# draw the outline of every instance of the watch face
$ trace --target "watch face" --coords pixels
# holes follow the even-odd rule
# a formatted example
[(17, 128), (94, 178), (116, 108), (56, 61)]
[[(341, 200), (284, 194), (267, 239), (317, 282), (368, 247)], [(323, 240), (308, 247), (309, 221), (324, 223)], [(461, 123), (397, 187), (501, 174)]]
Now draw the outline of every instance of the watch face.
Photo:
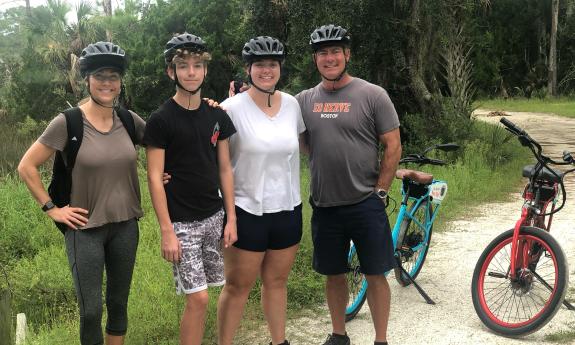
[(378, 197), (382, 199), (386, 197), (387, 196), (387, 192), (386, 192), (383, 190), (378, 190), (377, 192), (376, 190), (376, 195), (377, 193)]
[(52, 201), (48, 201), (47, 203), (46, 201), (46, 204), (42, 206), (42, 210), (45, 211), (47, 211), (55, 207), (55, 205)]

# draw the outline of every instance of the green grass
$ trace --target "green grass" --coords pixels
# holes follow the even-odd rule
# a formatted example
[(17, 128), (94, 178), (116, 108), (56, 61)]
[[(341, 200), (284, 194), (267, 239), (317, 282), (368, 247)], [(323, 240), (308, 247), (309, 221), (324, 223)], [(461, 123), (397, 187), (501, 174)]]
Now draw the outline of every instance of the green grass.
[(538, 99), (534, 98), (529, 99), (523, 98), (511, 98), (509, 99), (485, 99), (474, 102), (474, 107), (488, 110), (511, 111), (536, 112), (547, 113), (551, 113), (562, 116), (571, 117), (575, 117), (575, 98)]
[(572, 344), (575, 340), (575, 323), (571, 323), (571, 330), (565, 331), (561, 331), (551, 334), (545, 336), (545, 340), (564, 344)]
[[(7, 235), (0, 237), (0, 245), (14, 255), (18, 254), (18, 260), (6, 260), (3, 264), (9, 267), (11, 284), (16, 292), (13, 305), (13, 314), (23, 312), (27, 314), (31, 333), (30, 344), (53, 345), (64, 343), (74, 345), (79, 344), (78, 335), (79, 326), (73, 287), (65, 254), (62, 236), (50, 221), (41, 213), (21, 182), (13, 176), (9, 176), (0, 181), (0, 232)], [(145, 183), (144, 171), (140, 169), (141, 188), (145, 215), (140, 222), (140, 240), (129, 305), (130, 330), (125, 343), (139, 345), (178, 344), (180, 318), (185, 301), (183, 296), (176, 296), (172, 275), (171, 265), (161, 258), (159, 248), (159, 232)], [(304, 201), (304, 236), (289, 282), (290, 316), (308, 306), (320, 304), (323, 300), (323, 282), (320, 276), (311, 271), (311, 240), (309, 226), (311, 212), (309, 206)], [(240, 331), (249, 333), (256, 329), (263, 321), (259, 306), (259, 285), (252, 291)], [(216, 344), (216, 305), (220, 289), (209, 289), (210, 300), (204, 344)], [(308, 190), (307, 167), (302, 167), (302, 189)]]
[[(29, 345), (78, 344), (78, 318), (73, 288), (65, 255), (62, 236), (50, 221), (42, 214), (22, 183), (12, 175), (0, 180), (0, 247), (8, 249), (1, 262), (9, 270), (12, 284), (18, 290), (14, 296), (13, 313), (24, 312), (28, 315), (31, 333)], [(454, 155), (442, 157), (455, 160), (452, 165), (427, 169), (437, 177), (449, 181), (449, 191), (439, 216), (435, 229), (440, 230), (445, 221), (468, 215), (474, 206), (486, 201), (499, 200), (518, 187), (521, 166), (526, 160), (526, 151), (506, 136), (504, 131), (485, 124), (477, 123), (470, 137), (478, 138), (466, 144), (456, 161)], [(179, 321), (184, 304), (184, 297), (176, 296), (170, 265), (161, 258), (159, 248), (159, 233), (146, 185), (143, 167), (140, 167), (141, 188), (145, 215), (140, 222), (140, 242), (129, 304), (130, 325), (125, 345), (178, 344)], [(291, 319), (322, 304), (324, 300), (323, 278), (311, 270), (312, 250), (310, 224), (311, 211), (308, 204), (309, 174), (306, 165), (302, 164), (302, 194), (304, 218), (304, 236), (290, 277), (288, 292), (289, 307), (288, 314)], [(252, 292), (238, 336), (240, 344), (244, 337), (252, 339), (256, 334), (263, 343), (267, 337), (259, 304), (259, 284)], [(204, 344), (215, 344), (216, 334), (215, 314), (218, 289), (210, 289), (210, 299)], [(393, 195), (398, 201), (399, 183), (396, 179), (392, 187)]]

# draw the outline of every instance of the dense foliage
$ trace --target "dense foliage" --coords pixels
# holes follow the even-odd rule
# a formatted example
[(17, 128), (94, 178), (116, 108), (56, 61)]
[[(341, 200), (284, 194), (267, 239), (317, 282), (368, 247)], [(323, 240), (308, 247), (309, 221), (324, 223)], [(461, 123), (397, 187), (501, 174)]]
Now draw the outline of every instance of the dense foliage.
[[(128, 105), (145, 117), (175, 90), (166, 75), (162, 57), (163, 45), (173, 35), (187, 30), (203, 37), (211, 47), (213, 58), (203, 95), (220, 100), (226, 97), (229, 79), (241, 77), (243, 68), (240, 56), (242, 44), (253, 35), (274, 35), (285, 42), (289, 53), (282, 82), (284, 89), (294, 93), (314, 85), (319, 79), (312, 62), (308, 41), (309, 34), (315, 27), (327, 23), (336, 23), (349, 28), (353, 39), (351, 73), (387, 88), (404, 122), (404, 140), (410, 142), (439, 137), (443, 140), (458, 139), (469, 118), (471, 101), (474, 96), (546, 96), (547, 90), (549, 43), (551, 20), (551, 0), (433, 0), (331, 0), (328, 7), (324, 2), (301, 0), (180, 0), (148, 2), (129, 0), (111, 16), (104, 16), (102, 9), (80, 2), (74, 10), (61, 0), (49, 0), (47, 5), (31, 9), (29, 15), (23, 6), (0, 12), (0, 82), (0, 115), (5, 113), (9, 120), (21, 121), (27, 116), (37, 120), (49, 119), (58, 111), (82, 99), (84, 90), (75, 68), (76, 57), (86, 44), (109, 37), (128, 51), (131, 63), (126, 80)], [(575, 88), (575, 15), (575, 0), (561, 0), (559, 9), (558, 50), (558, 83), (560, 94), (571, 94)], [(440, 125), (422, 134), (413, 131), (429, 122), (450, 125), (456, 120), (458, 129), (454, 132)], [(74, 13), (75, 21), (67, 21), (66, 12)]]

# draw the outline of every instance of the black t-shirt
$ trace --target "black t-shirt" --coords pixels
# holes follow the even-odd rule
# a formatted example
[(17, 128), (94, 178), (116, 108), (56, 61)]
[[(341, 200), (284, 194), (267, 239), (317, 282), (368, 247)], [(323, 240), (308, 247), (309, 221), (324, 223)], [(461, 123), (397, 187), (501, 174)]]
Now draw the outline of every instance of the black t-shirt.
[(202, 102), (197, 110), (189, 110), (182, 108), (171, 97), (152, 114), (146, 125), (143, 141), (145, 145), (165, 149), (164, 171), (171, 175), (171, 180), (164, 186), (166, 194), (168, 210), (172, 222), (193, 221), (207, 218), (219, 210), (222, 206), (222, 202), (219, 192), (219, 176), (216, 145), (218, 141), (225, 140), (237, 131), (227, 113), (218, 108), (212, 108)]

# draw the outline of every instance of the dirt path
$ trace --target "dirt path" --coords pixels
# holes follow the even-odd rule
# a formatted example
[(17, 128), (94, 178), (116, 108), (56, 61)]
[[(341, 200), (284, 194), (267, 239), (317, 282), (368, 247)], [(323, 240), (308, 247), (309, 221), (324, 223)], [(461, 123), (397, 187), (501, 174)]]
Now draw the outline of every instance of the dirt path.
[[(511, 228), (520, 213), (521, 201), (519, 191), (512, 196), (510, 202), (491, 203), (478, 207), (475, 218), (455, 221), (448, 225), (448, 231), (434, 234), (426, 263), (418, 278), (419, 282), (436, 302), (435, 306), (427, 305), (413, 287), (401, 288), (390, 275), (389, 279), (392, 291), (391, 314), (388, 337), (391, 344), (533, 344), (554, 344), (545, 340), (545, 335), (575, 328), (575, 312), (562, 308), (546, 326), (537, 332), (518, 340), (505, 338), (491, 333), (476, 316), (471, 300), (470, 291), (472, 273), (477, 260), (483, 250), (491, 240), (504, 230)], [(508, 112), (510, 120), (523, 127), (537, 140), (545, 145), (544, 153), (561, 153), (565, 148), (575, 152), (575, 119), (563, 118), (547, 114)], [(288, 338), (294, 344), (321, 344), (331, 329), (328, 311), (312, 317), (288, 321)], [(553, 234), (560, 242), (569, 260), (570, 281), (575, 283), (575, 194), (571, 194), (566, 208), (554, 219)], [(354, 321), (347, 324), (349, 334), (354, 345), (373, 345), (374, 334), (367, 304)], [(479, 119), (496, 123), (500, 117), (487, 117), (487, 111), (476, 111)], [(575, 193), (575, 176), (571, 175), (566, 185), (567, 192)], [(267, 334), (266, 330), (262, 328), (262, 335)]]

